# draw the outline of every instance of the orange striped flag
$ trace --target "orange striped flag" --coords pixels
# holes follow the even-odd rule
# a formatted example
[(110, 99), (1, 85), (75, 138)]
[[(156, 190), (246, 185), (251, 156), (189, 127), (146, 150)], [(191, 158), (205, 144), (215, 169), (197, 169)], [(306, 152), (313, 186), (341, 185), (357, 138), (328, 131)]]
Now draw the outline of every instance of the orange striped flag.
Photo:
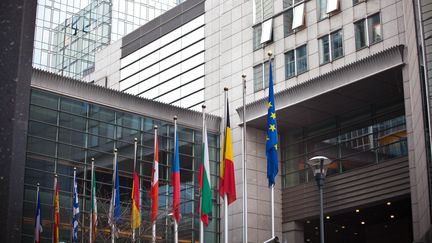
[(140, 208), (139, 189), (139, 180), (137, 172), (134, 170), (133, 184), (132, 191), (132, 220), (131, 225), (133, 230), (139, 228), (141, 223), (140, 220)]
[(230, 126), (229, 112), (229, 108), (228, 97), (226, 100), (226, 112), (225, 117), (226, 123), (225, 134), (225, 138), (223, 148), (223, 153), (222, 160), (220, 164), (220, 177), (219, 192), (221, 197), (224, 198), (225, 193), (227, 195), (228, 203), (229, 205), (236, 200), (236, 192), (235, 181), (234, 166), (232, 146), (232, 140)]

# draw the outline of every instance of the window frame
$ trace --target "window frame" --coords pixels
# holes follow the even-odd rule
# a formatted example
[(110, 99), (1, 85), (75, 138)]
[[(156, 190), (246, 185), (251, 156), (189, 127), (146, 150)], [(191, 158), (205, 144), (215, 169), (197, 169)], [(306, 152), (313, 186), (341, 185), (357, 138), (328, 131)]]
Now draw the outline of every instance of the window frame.
[[(267, 71), (269, 67), (269, 60), (267, 60), (263, 62), (253, 66), (254, 82), (253, 81), (254, 87), (254, 93), (259, 91), (264, 90), (269, 87), (269, 75), (268, 70), (266, 73), (266, 69)], [(255, 72), (255, 68), (258, 68), (256, 67), (261, 67), (261, 74), (262, 74), (261, 78), (261, 82), (259, 86), (260, 87), (256, 86)], [(273, 57), (271, 60), (272, 63), (273, 81), (275, 81), (275, 60)]]
[[(298, 76), (309, 71), (308, 63), (308, 54), (307, 43), (303, 43), (305, 44), (300, 45), (295, 48), (285, 52), (284, 54), (284, 58), (285, 64), (284, 63), (285, 73), (285, 80)], [(287, 65), (288, 67), (287, 60), (287, 56), (289, 52), (293, 52), (294, 54), (294, 74), (292, 75), (288, 75), (288, 70)], [(304, 48), (303, 47), (305, 48), (305, 53), (306, 67), (304, 70), (300, 71), (299, 70), (299, 58), (298, 53), (300, 48)]]
[[(365, 16), (367, 17), (358, 20), (353, 23), (354, 25), (355, 26), (361, 22), (363, 22), (363, 27), (365, 31), (364, 30), (365, 45), (361, 47), (357, 47), (356, 30), (357, 30), (354, 26), (354, 35), (355, 39), (356, 51), (369, 47), (382, 41), (383, 41), (383, 34), (382, 23), (381, 14), (380, 12), (376, 12)], [(379, 17), (379, 23), (380, 29), (379, 27), (380, 32), (379, 34), (380, 38), (379, 40), (371, 41), (372, 28), (368, 28), (371, 20), (370, 19), (375, 16), (378, 15)]]
[[(343, 35), (343, 31), (342, 29), (338, 29), (334, 31), (333, 31), (318, 38), (319, 45), (320, 65), (324, 65), (332, 62), (343, 57), (344, 55)], [(340, 32), (342, 40), (342, 55), (335, 58), (334, 55), (335, 57), (334, 53), (335, 49), (333, 45), (334, 35)], [(328, 61), (324, 62), (323, 61), (322, 56), (323, 58), (323, 54), (321, 46), (323, 42), (321, 41), (325, 38), (328, 38), (328, 43), (329, 57)]]

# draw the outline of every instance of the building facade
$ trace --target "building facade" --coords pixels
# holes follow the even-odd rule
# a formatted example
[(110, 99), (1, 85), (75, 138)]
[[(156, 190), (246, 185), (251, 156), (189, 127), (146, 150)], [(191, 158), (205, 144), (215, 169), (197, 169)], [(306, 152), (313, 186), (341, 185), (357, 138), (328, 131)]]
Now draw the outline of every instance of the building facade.
[[(247, 154), (246, 167), (248, 190), (248, 242), (262, 242), (270, 237), (270, 191), (266, 184), (265, 145), (268, 85), (268, 51), (272, 51), (273, 73), (280, 141), (280, 175), (276, 185), (276, 234), (285, 242), (319, 242), (318, 223), (319, 212), (318, 195), (314, 180), (305, 162), (317, 155), (328, 156), (333, 162), (329, 169), (324, 192), (327, 240), (338, 242), (394, 242), (423, 241), (430, 231), (430, 195), (428, 130), (424, 125), (427, 120), (425, 94), (421, 87), (415, 20), (416, 9), (411, 1), (353, 1), (349, 0), (307, 1), (277, 1), (257, 0), (240, 3), (233, 1), (216, 2), (206, 1), (206, 59), (205, 100), (213, 114), (223, 115), (223, 87), (229, 87), (232, 106), (237, 108), (237, 113), (231, 116), (232, 125), (243, 122), (242, 111), (246, 108), (247, 134)], [(230, 226), (230, 242), (242, 242), (242, 226), (235, 224)], [(241, 151), (241, 126), (232, 127), (235, 150)], [(241, 222), (242, 209), (240, 200), (229, 212), (234, 221)], [(376, 232), (400, 232), (400, 239), (386, 238)], [(246, 76), (246, 107), (242, 107), (243, 72)], [(237, 153), (234, 161), (241, 161), (241, 154)], [(242, 163), (236, 163), (240, 175)], [(391, 212), (399, 212), (398, 217)]]
[[(199, 187), (198, 178), (202, 147), (202, 114), (198, 112), (182, 109), (67, 78), (34, 69), (33, 73), (30, 105), (23, 194), (24, 198), (23, 205), (22, 242), (33, 242), (34, 230), (34, 214), (36, 191), (36, 185), (40, 182), (42, 222), (42, 241), (52, 241), (52, 233), (54, 182), (54, 174), (58, 175), (60, 206), (60, 241), (71, 242), (72, 196), (74, 167), (77, 171), (80, 208), (79, 238), (81, 242), (88, 242), (89, 209), (90, 201), (90, 161), (94, 157), (96, 174), (96, 191), (98, 207), (98, 228), (96, 241), (103, 242), (112, 240), (108, 222), (109, 203), (111, 198), (114, 149), (118, 149), (118, 164), (120, 180), (121, 222), (118, 226), (120, 230), (118, 242), (129, 242), (131, 238), (130, 222), (131, 210), (131, 194), (134, 154), (134, 138), (138, 138), (137, 164), (141, 187), (141, 215), (142, 221), (137, 238), (145, 242), (151, 240), (151, 228), (150, 215), (151, 211), (150, 190), (151, 174), (154, 155), (154, 125), (158, 125), (159, 155), (159, 214), (157, 222), (157, 242), (173, 242), (172, 223), (169, 215), (172, 211), (172, 194), (171, 177), (174, 143), (173, 115), (178, 115), (181, 192), (181, 220), (179, 226), (179, 240), (187, 242), (196, 242), (199, 237), (199, 222), (200, 216), (198, 212)], [(212, 188), (217, 191), (217, 168), (220, 151), (218, 134), (220, 118), (208, 114), (207, 118), (209, 150), (211, 168)], [(218, 198), (214, 192), (213, 210), (209, 226), (205, 230), (206, 242), (219, 242), (219, 213)]]
[(187, 1), (141, 27), (125, 37), (120, 42), (106, 48), (96, 55), (95, 83), (137, 96), (159, 101), (172, 105), (195, 110), (199, 110), (204, 100), (204, 83), (205, 67), (204, 63), (205, 37), (204, 1)]
[(175, 6), (179, 2), (173, 1), (159, 1), (155, 0), (149, 1), (139, 1), (97, 0), (65, 1), (60, 0), (56, 1), (38, 1), (36, 24), (34, 49), (33, 58), (33, 67), (40, 69), (45, 70), (76, 79), (83, 79), (88, 81), (92, 81), (92, 73), (94, 69), (95, 53), (158, 16), (162, 13)]
[[(211, 113), (222, 117), (224, 113), (224, 86), (229, 88), (230, 107), (238, 111), (230, 113), (238, 193), (238, 199), (230, 209), (229, 242), (243, 242), (242, 173), (244, 168), (248, 195), (248, 242), (262, 242), (270, 238), (270, 190), (267, 186), (265, 144), (269, 67), (272, 62), (280, 147), (280, 168), (275, 189), (276, 233), (283, 242), (318, 242), (318, 192), (306, 163), (312, 156), (323, 155), (332, 160), (324, 190), (325, 209), (328, 241), (373, 242), (377, 239), (395, 242), (422, 241), (426, 242), (431, 231), (430, 184), (430, 105), (428, 65), (429, 22), (427, 1), (372, 0), (368, 1), (342, 0), (291, 1), (287, 0), (217, 1), (188, 0), (101, 52), (96, 59), (95, 83), (133, 94), (192, 109), (193, 105), (183, 106), (177, 99), (187, 99), (189, 92), (183, 93), (183, 77), (185, 70), (181, 69), (184, 34), (182, 29), (199, 20), (196, 30), (203, 28), (205, 33), (195, 34), (195, 45), (203, 41), (204, 48), (195, 48), (195, 53), (203, 53), (203, 73), (198, 74), (204, 81), (204, 85), (195, 85)], [(246, 168), (241, 163), (242, 128), (240, 124), (247, 121)], [(246, 74), (246, 107), (242, 103), (243, 83), (242, 74)], [(382, 231), (387, 235), (401, 231), (401, 238), (384, 238)], [(171, 64), (165, 69), (163, 63), (167, 60)], [(267, 54), (270, 50), (272, 54), (270, 60)], [(246, 118), (242, 115), (246, 108)]]
[[(102, 218), (107, 205), (113, 147), (120, 149), (124, 194), (130, 195), (131, 138), (140, 137), (140, 152), (141, 178), (147, 189), (152, 155), (151, 126), (157, 124), (162, 127), (163, 153), (162, 167), (167, 170), (172, 153), (172, 115), (178, 114), (183, 133), (181, 135), (184, 172), (182, 207), (185, 224), (180, 227), (182, 240), (193, 241), (198, 238), (196, 163), (199, 159), (200, 130), (199, 108), (204, 101), (211, 115), (210, 121), (215, 219), (205, 235), (216, 243), (225, 237), (223, 211), (217, 191), (220, 142), (218, 135), (223, 128), (218, 117), (224, 116), (224, 87), (229, 87), (230, 114), (238, 198), (229, 209), (229, 242), (244, 242), (243, 227), (247, 223), (247, 242), (263, 242), (271, 237), (271, 216), (270, 193), (266, 176), (266, 156), (265, 152), (267, 103), (270, 61), (272, 62), (279, 138), (280, 164), (275, 189), (275, 216), (276, 235), (284, 242), (319, 242), (319, 215), (318, 192), (307, 162), (311, 157), (322, 155), (331, 159), (324, 189), (326, 240), (334, 242), (429, 242), (431, 238), (431, 177), (429, 50), (428, 1), (386, 0), (294, 0), (209, 1), (188, 0), (144, 25), (99, 52), (96, 57), (94, 83), (105, 88), (70, 80), (39, 71), (33, 73), (28, 137), (23, 209), (23, 240), (31, 240), (36, 181), (43, 183), (45, 211), (51, 211), (53, 173), (60, 173), (63, 215), (71, 214), (71, 168), (78, 167), (81, 188), (88, 188), (88, 159), (95, 156), (100, 185)], [(165, 219), (160, 219), (160, 240), (166, 241), (171, 238), (170, 223)], [(243, 187), (247, 184), (248, 222), (243, 221)], [(170, 198), (168, 170), (161, 177), (165, 197)], [(242, 164), (242, 132), (246, 132), (246, 162)], [(66, 223), (62, 227), (65, 242), (70, 240), (70, 227)], [(143, 221), (142, 240), (148, 237), (148, 222)], [(170, 205), (161, 203), (160, 213), (166, 213)], [(49, 241), (49, 213), (45, 222), (48, 229), (44, 236)], [(88, 191), (81, 189), (83, 202), (88, 201)], [(88, 221), (85, 209), (81, 221), (84, 226)], [(110, 237), (101, 232), (98, 236), (101, 241)], [(246, 93), (246, 105), (241, 101), (244, 88)], [(242, 84), (242, 74), (246, 74), (246, 85)], [(247, 122), (246, 131), (239, 124)], [(149, 204), (143, 203), (145, 213)], [(123, 211), (128, 212), (126, 202)]]

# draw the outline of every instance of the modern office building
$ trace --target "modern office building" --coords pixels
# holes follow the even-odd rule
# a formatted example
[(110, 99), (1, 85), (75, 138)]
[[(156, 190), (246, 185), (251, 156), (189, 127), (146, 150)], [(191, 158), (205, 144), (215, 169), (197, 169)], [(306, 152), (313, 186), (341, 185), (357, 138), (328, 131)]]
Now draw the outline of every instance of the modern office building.
[(205, 60), (204, 56), (205, 44), (205, 30), (204, 1), (186, 1), (128, 35), (118, 42), (106, 48), (97, 54), (94, 76), (95, 83), (137, 96), (146, 98), (185, 108), (200, 110), (201, 105), (204, 101), (204, 90)]
[[(202, 148), (202, 113), (175, 107), (122, 93), (98, 86), (56, 75), (40, 70), (33, 70), (25, 167), (22, 231), (22, 242), (33, 242), (36, 186), (40, 182), (42, 222), (42, 242), (52, 240), (53, 198), (54, 173), (58, 175), (60, 206), (60, 241), (71, 242), (72, 196), (74, 166), (77, 172), (80, 209), (79, 238), (81, 242), (88, 242), (91, 157), (95, 161), (98, 214), (98, 230), (96, 242), (106, 242), (112, 240), (108, 220), (109, 203), (111, 197), (114, 148), (118, 148), (118, 164), (120, 180), (121, 217), (119, 238), (118, 242), (129, 242), (131, 238), (130, 222), (132, 177), (134, 156), (134, 138), (138, 138), (137, 167), (140, 175), (142, 224), (137, 237), (143, 242), (151, 240), (151, 224), (150, 219), (151, 205), (149, 193), (154, 152), (154, 125), (158, 125), (159, 155), (159, 216), (157, 222), (157, 242), (170, 242), (172, 238), (172, 222), (169, 215), (172, 211), (171, 163), (173, 159), (174, 137), (173, 116), (178, 115), (178, 127), (181, 180), (181, 220), (179, 226), (179, 239), (183, 242), (196, 242), (199, 236), (199, 218), (198, 208), (199, 188), (198, 177)], [(219, 145), (219, 134), (220, 118), (208, 114), (207, 119), (210, 161), (212, 170), (211, 174), (213, 191), (217, 191), (217, 168), (220, 150)], [(209, 226), (206, 230), (206, 242), (219, 242), (219, 208), (216, 196)]]
[[(70, 241), (71, 186), (72, 167), (78, 167), (82, 205), (88, 205), (88, 159), (95, 156), (100, 195), (101, 229), (105, 228), (106, 210), (109, 196), (113, 148), (119, 148), (122, 180), (124, 220), (128, 219), (128, 198), (130, 194), (132, 138), (138, 136), (140, 144), (140, 173), (143, 183), (143, 213), (148, 214), (148, 187), (152, 154), (152, 125), (161, 126), (162, 148), (162, 190), (168, 201), (160, 204), (161, 216), (169, 209), (169, 162), (172, 155), (172, 115), (178, 115), (181, 129), (182, 154), (186, 162), (182, 163), (182, 213), (185, 224), (180, 226), (181, 238), (188, 242), (198, 240), (196, 165), (200, 158), (200, 114), (196, 111), (204, 101), (211, 115), (208, 120), (211, 132), (214, 203), (214, 219), (205, 236), (217, 243), (225, 237), (223, 212), (217, 192), (221, 126), (220, 119), (224, 113), (224, 86), (229, 88), (231, 124), (238, 199), (229, 208), (229, 242), (243, 242), (243, 185), (247, 184), (247, 242), (263, 242), (271, 237), (270, 191), (266, 177), (266, 157), (265, 153), (269, 64), (268, 51), (272, 52), (273, 75), (279, 138), (280, 164), (275, 190), (276, 234), (282, 242), (319, 242), (319, 207), (318, 192), (312, 175), (306, 164), (311, 157), (322, 155), (331, 159), (324, 188), (325, 239), (330, 242), (431, 242), (431, 168), (429, 70), (429, 5), (428, 1), (386, 0), (326, 0), (297, 1), (274, 0), (228, 1), (188, 0), (102, 50), (96, 57), (93, 85), (36, 70), (33, 75), (25, 167), (24, 188), (17, 186), (24, 196), (22, 233), (23, 241), (32, 240), (35, 183), (41, 181), (45, 218), (44, 239), (49, 241), (52, 212), (52, 182), (55, 171), (59, 174), (62, 209), (62, 240)], [(163, 242), (172, 240), (168, 216), (158, 221), (158, 237)], [(243, 120), (247, 122), (246, 138), (246, 167), (242, 168), (242, 125)], [(83, 210), (81, 238), (85, 242), (88, 212)], [(141, 237), (145, 241), (149, 235), (149, 222), (144, 220)], [(242, 104), (243, 83), (242, 74), (246, 74), (246, 106)], [(99, 241), (108, 240), (108, 231), (100, 230)], [(123, 240), (129, 237), (125, 229)], [(245, 168), (246, 178), (241, 177)]]
[(95, 53), (146, 23), (157, 16), (178, 4), (175, 0), (165, 1), (152, 0), (150, 1), (132, 0), (128, 1), (110, 0), (91, 0), (69, 1), (60, 0), (48, 1), (38, 1), (33, 62), (34, 67), (77, 79), (84, 79), (88, 81), (92, 81), (92, 73), (94, 69)]

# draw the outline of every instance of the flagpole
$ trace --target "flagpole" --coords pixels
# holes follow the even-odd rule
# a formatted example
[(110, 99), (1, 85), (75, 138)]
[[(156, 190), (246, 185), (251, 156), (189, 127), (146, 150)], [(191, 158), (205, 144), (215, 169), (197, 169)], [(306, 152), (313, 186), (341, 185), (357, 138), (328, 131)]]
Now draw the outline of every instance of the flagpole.
[[(137, 151), (137, 138), (134, 138), (134, 168), (133, 166), (134, 170), (133, 173), (135, 174), (136, 169)], [(135, 231), (135, 229), (132, 229), (132, 242), (135, 242), (136, 238)], [(132, 204), (134, 203), (133, 201)], [(132, 206), (133, 208), (133, 205)]]
[[(112, 206), (113, 208), (111, 213), (112, 219), (110, 219), (114, 221), (112, 221), (111, 230), (111, 238), (112, 236), (111, 242), (114, 243), (115, 243), (115, 227), (114, 210), (115, 212), (114, 203)], [(115, 179), (117, 156), (117, 151), (118, 151), (115, 147), (114, 152), (113, 170), (113, 176)], [(113, 199), (111, 200), (115, 202), (115, 198), (111, 198)], [(114, 189), (116, 186), (117, 185), (113, 184)], [(112, 183), (116, 183), (114, 179)]]
[[(204, 243), (204, 226), (203, 221), (201, 217), (202, 209), (202, 188), (200, 187), (200, 193), (199, 202), (200, 208), (199, 206), (200, 214), (200, 243)], [(203, 132), (202, 139), (204, 139), (204, 135), (205, 129), (204, 131), (205, 125), (205, 111), (206, 105), (204, 104), (202, 105), (203, 123), (203, 127), (202, 125)], [(200, 185), (201, 185), (202, 183), (203, 178), (201, 178)], [(203, 157), (202, 159), (204, 159)], [(204, 157), (204, 154), (203, 155)]]
[[(40, 241), (40, 231), (39, 229), (40, 225), (40, 221), (39, 208), (38, 210), (39, 205), (38, 200), (39, 202), (39, 196), (40, 184), (38, 181), (37, 185), (36, 200), (36, 208), (35, 229), (34, 242), (39, 241)], [(39, 220), (38, 220), (37, 216), (38, 217), (39, 215)]]
[[(156, 218), (152, 223), (152, 243), (156, 243)], [(154, 125), (155, 139), (154, 137), (155, 146), (154, 144), (155, 149), (155, 153), (157, 153), (160, 152), (157, 150), (156, 152), (156, 147), (158, 146), (157, 142), (157, 132), (158, 126), (156, 125)], [(152, 178), (152, 184), (153, 182), (155, 178)], [(153, 203), (155, 202), (152, 202), (152, 206), (153, 208)], [(156, 154), (155, 155), (154, 155), (156, 159)], [(151, 185), (152, 187), (155, 185)], [(154, 161), (153, 163), (155, 163)], [(152, 219), (153, 221), (153, 218)]]
[(247, 185), (247, 178), (246, 157), (246, 103), (245, 99), (246, 95), (246, 74), (242, 74), (243, 86), (243, 114), (242, 143), (242, 163), (243, 173), (242, 177), (243, 181), (243, 243), (247, 243), (248, 241), (248, 209), (247, 204), (248, 200)]
[[(90, 217), (90, 223), (89, 238), (89, 242), (92, 243), (93, 241), (93, 236), (92, 238), (93, 232), (93, 204), (91, 201), (90, 206), (91, 204)], [(91, 190), (90, 197), (91, 195), (91, 200), (93, 200), (93, 184), (94, 176), (93, 178), (94, 172), (93, 174), (94, 168), (94, 158), (91, 158), (92, 162), (91, 163)]]
[[(228, 221), (229, 223), (228, 216), (228, 200), (226, 192), (224, 195), (224, 216), (225, 220), (224, 229), (224, 243), (228, 243)], [(227, 111), (226, 113), (227, 105), (228, 105), (227, 102), (228, 89), (226, 86), (224, 89), (225, 102), (225, 106), (224, 107), (225, 111), (224, 113), (226, 117)], [(226, 124), (224, 124), (225, 128), (226, 130)], [(227, 120), (227, 118), (224, 118), (224, 120)], [(226, 137), (226, 132), (225, 135)], [(224, 146), (226, 146), (225, 144)]]
[[(74, 174), (73, 191), (73, 213), (72, 218), (73, 216), (72, 231), (72, 242), (76, 242), (78, 241), (76, 237), (75, 239), (75, 229), (76, 229), (78, 233), (78, 220), (80, 219), (76, 219), (76, 213), (75, 202), (78, 201), (78, 194), (76, 186), (76, 167), (74, 167)], [(79, 205), (78, 207), (78, 214), (79, 212)], [(75, 223), (77, 224), (75, 227)]]
[[(176, 218), (175, 220), (175, 216), (173, 213), (174, 221), (174, 243), (178, 243), (178, 224)], [(174, 116), (174, 148), (176, 148), (176, 146), (175, 144), (177, 140), (177, 116)], [(175, 153), (179, 151), (174, 151), (174, 155), (175, 157)]]
[[(275, 237), (275, 223), (274, 206), (274, 188), (275, 184), (274, 183), (271, 187), (271, 227), (272, 239), (276, 238)], [(271, 62), (272, 52), (270, 51), (268, 52), (269, 62), (269, 73), (272, 72), (271, 66), (272, 68)], [(268, 87), (271, 88), (273, 87)]]

